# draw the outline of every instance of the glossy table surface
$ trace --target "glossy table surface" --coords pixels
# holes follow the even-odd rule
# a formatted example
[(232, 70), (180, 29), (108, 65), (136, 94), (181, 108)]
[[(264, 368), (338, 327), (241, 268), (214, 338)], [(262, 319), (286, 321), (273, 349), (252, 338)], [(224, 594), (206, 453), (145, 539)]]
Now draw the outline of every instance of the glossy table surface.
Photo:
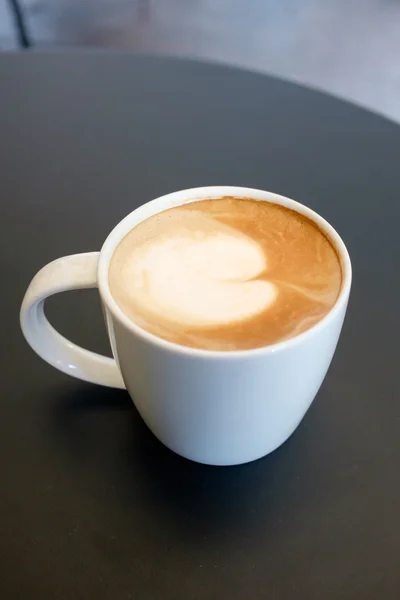
[[(0, 597), (5, 599), (58, 600), (84, 599), (243, 600), (298, 598), (308, 600), (392, 600), (400, 598), (400, 477), (399, 308), (400, 128), (388, 121), (331, 97), (282, 81), (244, 71), (192, 62), (103, 53), (83, 54), (0, 55), (0, 243), (2, 339), (1, 349), (2, 395), (0, 406)], [(353, 291), (340, 344), (327, 377), (310, 411), (289, 441), (271, 455), (252, 464), (229, 468), (206, 467), (185, 461), (164, 448), (147, 430), (126, 394), (72, 380), (43, 363), (27, 346), (18, 328), (19, 305), (30, 278), (44, 263), (65, 254), (99, 249), (108, 232), (126, 214), (142, 203), (175, 189), (214, 184), (228, 184), (264, 188), (293, 197), (317, 210), (338, 229), (350, 250), (354, 271)], [(48, 301), (48, 314), (62, 333), (93, 350), (109, 351), (96, 291), (65, 294)]]

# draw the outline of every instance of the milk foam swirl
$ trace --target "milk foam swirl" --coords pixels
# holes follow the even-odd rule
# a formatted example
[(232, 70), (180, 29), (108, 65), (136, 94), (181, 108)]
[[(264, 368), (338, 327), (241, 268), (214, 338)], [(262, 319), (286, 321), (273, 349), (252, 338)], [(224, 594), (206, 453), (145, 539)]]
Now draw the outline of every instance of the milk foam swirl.
[(311, 327), (326, 315), (335, 302), (341, 287), (341, 265), (334, 247), (322, 231), (306, 217), (282, 206), (241, 198), (227, 198), (201, 201), (169, 209), (154, 215), (135, 226), (118, 245), (110, 262), (109, 279), (111, 293), (122, 311), (136, 324), (154, 335), (182, 345), (211, 350), (236, 350), (260, 347), (288, 339)]
[(120, 274), (120, 282), (126, 293), (136, 305), (158, 316), (192, 327), (207, 327), (233, 323), (248, 319), (266, 310), (275, 301), (277, 290), (275, 285), (264, 280), (256, 280), (257, 276), (267, 269), (266, 255), (255, 241), (241, 233), (231, 234), (218, 232), (206, 233), (197, 231), (158, 237), (137, 248), (126, 261)]

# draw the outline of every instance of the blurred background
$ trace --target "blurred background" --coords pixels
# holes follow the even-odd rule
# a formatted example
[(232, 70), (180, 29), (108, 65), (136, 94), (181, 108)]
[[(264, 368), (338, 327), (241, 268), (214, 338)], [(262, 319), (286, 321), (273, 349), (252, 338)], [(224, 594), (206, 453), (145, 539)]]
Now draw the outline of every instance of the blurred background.
[(18, 49), (23, 43), (33, 50), (63, 48), (111, 48), (129, 51), (195, 57), (236, 65), (272, 74), (318, 88), (355, 102), (400, 122), (400, 0), (0, 0), (0, 51)]

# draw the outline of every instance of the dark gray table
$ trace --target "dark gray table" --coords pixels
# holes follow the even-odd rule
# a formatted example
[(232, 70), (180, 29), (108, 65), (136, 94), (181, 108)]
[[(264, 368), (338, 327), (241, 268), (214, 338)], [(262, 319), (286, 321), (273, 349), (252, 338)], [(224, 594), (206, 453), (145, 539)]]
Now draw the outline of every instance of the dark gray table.
[[(242, 71), (196, 63), (116, 55), (71, 53), (51, 55), (0, 56), (1, 357), (0, 450), (0, 595), (2, 599), (61, 600), (244, 600), (300, 598), (306, 600), (397, 600), (400, 596), (400, 459), (399, 326), (400, 128), (389, 121), (324, 95), (282, 81)], [(42, 264), (64, 254), (97, 249), (118, 220), (141, 203), (174, 189), (211, 184), (228, 184), (260, 187), (290, 195), (320, 212), (342, 233), (354, 261), (354, 288), (341, 342), (325, 383), (303, 423), (289, 441), (271, 456), (243, 467), (215, 468), (191, 464), (168, 451), (148, 432), (125, 393), (95, 387), (68, 378), (40, 361), (27, 346), (18, 330), (18, 307), (29, 279)], [(99, 351), (108, 349), (96, 294), (84, 292), (53, 298), (48, 309), (57, 327), (76, 341)]]

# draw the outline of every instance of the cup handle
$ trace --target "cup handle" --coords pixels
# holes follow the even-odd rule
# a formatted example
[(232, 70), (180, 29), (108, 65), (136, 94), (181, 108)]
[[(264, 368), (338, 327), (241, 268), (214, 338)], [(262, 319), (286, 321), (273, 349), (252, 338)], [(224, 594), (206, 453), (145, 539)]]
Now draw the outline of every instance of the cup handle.
[(70, 290), (97, 287), (97, 269), (99, 253), (94, 252), (67, 256), (56, 260), (48, 264), (37, 273), (29, 285), (22, 303), (20, 315), (20, 322), (22, 331), (29, 344), (40, 357), (59, 370), (72, 376), (90, 382), (106, 386), (126, 389), (119, 369), (115, 360), (84, 349), (78, 346), (64, 337), (54, 329), (47, 319), (44, 312), (44, 304), (47, 297), (57, 293)]

